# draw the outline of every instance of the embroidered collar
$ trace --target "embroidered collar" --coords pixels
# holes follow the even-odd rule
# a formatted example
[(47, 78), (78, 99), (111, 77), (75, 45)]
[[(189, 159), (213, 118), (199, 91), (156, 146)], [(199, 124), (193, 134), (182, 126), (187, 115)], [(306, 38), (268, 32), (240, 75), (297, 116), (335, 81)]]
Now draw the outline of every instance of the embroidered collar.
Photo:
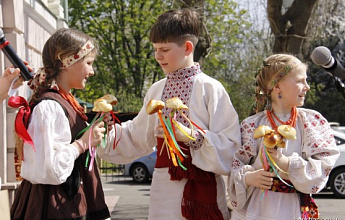
[[(177, 70), (173, 72), (167, 74), (167, 79), (178, 80), (182, 80), (183, 78), (187, 78), (194, 76), (200, 73), (201, 73), (200, 65), (198, 63), (194, 63), (196, 64), (190, 67)], [(182, 78), (180, 77), (184, 77)]]

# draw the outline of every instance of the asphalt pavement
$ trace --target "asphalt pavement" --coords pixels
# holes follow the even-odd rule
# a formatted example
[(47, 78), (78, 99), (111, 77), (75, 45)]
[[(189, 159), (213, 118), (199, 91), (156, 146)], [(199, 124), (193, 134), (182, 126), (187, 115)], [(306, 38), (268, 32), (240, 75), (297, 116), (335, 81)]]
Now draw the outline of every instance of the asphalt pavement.
[(111, 214), (111, 220), (147, 220), (149, 205), (150, 189), (151, 183), (139, 184), (133, 182), (131, 177), (106, 177), (102, 176), (102, 182), (103, 188), (105, 195), (105, 199)]
[[(131, 177), (108, 177), (102, 176), (102, 183), (105, 194), (106, 202), (108, 205), (112, 220), (147, 220), (149, 206), (150, 188), (150, 183), (142, 184), (138, 184), (133, 182)], [(320, 216), (320, 220), (345, 220), (345, 199), (336, 198), (330, 191), (325, 190), (320, 193), (313, 195), (313, 197), (319, 207)]]

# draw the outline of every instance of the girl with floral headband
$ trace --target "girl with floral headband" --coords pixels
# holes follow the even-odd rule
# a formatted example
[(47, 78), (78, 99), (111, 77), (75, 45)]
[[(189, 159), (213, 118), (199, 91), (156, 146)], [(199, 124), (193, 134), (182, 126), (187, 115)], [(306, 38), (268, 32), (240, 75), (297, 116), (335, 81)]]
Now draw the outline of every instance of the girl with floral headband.
[[(228, 185), (228, 191), (231, 203), (234, 209), (232, 213), (232, 219), (274, 220), (279, 219), (301, 219), (318, 218), (318, 209), (310, 195), (319, 192), (325, 187), (331, 170), (339, 155), (331, 129), (326, 120), (321, 114), (313, 110), (300, 108), (304, 103), (306, 93), (310, 88), (307, 82), (307, 66), (294, 56), (285, 54), (277, 54), (269, 57), (264, 61), (264, 65), (260, 68), (256, 77), (257, 86), (256, 93), (257, 103), (256, 114), (245, 119), (241, 124), (242, 147), (234, 154)], [(254, 140), (254, 132), (261, 124), (276, 130), (278, 126), (283, 124), (293, 127), (296, 132), (296, 140), (285, 140), (285, 148), (264, 148), (266, 144), (261, 137)], [(270, 159), (271, 163), (265, 170), (265, 156)]]
[[(92, 38), (76, 29), (59, 29), (46, 41), (42, 54), (44, 67), (40, 68), (29, 85), (34, 91), (29, 104), (21, 97), (11, 97), (8, 104), (14, 107), (20, 107), (15, 124), (16, 133), (23, 139), (24, 143), (22, 156), (21, 175), (23, 179), (17, 191), (11, 210), (11, 219), (33, 219), (37, 220), (60, 219), (108, 219), (110, 215), (104, 199), (104, 195), (97, 167), (89, 171), (85, 167), (89, 145), (96, 147), (101, 141), (105, 130), (103, 122), (94, 123), (93, 129), (89, 129), (83, 134), (79, 134), (87, 125), (87, 116), (83, 113), (83, 109), (78, 103), (74, 96), (70, 93), (71, 89), (83, 89), (89, 77), (94, 76), (93, 63), (97, 54), (97, 48)], [(94, 132), (89, 140), (90, 131)]]

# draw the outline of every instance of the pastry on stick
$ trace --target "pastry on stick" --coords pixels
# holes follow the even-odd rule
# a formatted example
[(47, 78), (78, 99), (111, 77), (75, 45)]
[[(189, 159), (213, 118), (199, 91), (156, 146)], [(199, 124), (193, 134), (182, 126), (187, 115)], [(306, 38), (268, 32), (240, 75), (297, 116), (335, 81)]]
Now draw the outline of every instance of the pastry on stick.
[(273, 148), (279, 143), (282, 141), (282, 136), (280, 134), (273, 132), (270, 133), (264, 136), (264, 141), (263, 141), (265, 146), (268, 148)]
[(178, 97), (174, 97), (172, 98), (171, 98), (167, 100), (166, 101), (166, 107), (176, 109), (187, 109), (189, 108), (185, 105), (183, 103)]
[(153, 114), (164, 108), (165, 106), (164, 102), (160, 100), (156, 100), (152, 99), (152, 101), (151, 99), (147, 105), (146, 110), (149, 115)]
[(112, 106), (117, 104), (117, 98), (114, 96), (110, 94), (107, 94), (100, 98), (95, 100), (94, 103), (94, 109), (93, 107), (92, 111), (97, 112), (110, 112), (112, 110)]
[(262, 137), (271, 132), (273, 132), (275, 131), (268, 126), (266, 125), (260, 125), (259, 127), (254, 130), (254, 138), (256, 139)]
[(278, 130), (278, 134), (279, 132), (284, 138), (289, 139), (296, 139), (296, 132), (295, 128), (289, 125), (280, 125), (277, 130)]

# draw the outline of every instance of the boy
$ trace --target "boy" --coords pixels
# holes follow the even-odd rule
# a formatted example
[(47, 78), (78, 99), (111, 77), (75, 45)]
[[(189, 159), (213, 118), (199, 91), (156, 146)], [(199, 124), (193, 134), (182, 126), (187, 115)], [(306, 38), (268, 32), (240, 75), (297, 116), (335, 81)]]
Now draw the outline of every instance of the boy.
[[(227, 175), (230, 171), (232, 156), (234, 152), (240, 145), (240, 131), (237, 113), (232, 105), (228, 95), (221, 83), (201, 72), (199, 64), (193, 62), (193, 54), (199, 35), (201, 23), (197, 13), (190, 9), (169, 10), (160, 16), (150, 31), (150, 40), (153, 44), (155, 52), (155, 58), (162, 68), (167, 77), (155, 83), (148, 91), (144, 100), (144, 105), (136, 118), (116, 126), (117, 135), (122, 132), (120, 141), (114, 151), (112, 145), (115, 137), (113, 129), (106, 149), (98, 148), (98, 155), (104, 159), (116, 163), (127, 163), (137, 158), (151, 153), (155, 144), (157, 148), (157, 160), (153, 176), (150, 197), (149, 219), (229, 219), (229, 214), (227, 209), (224, 185), (221, 175)], [(192, 131), (188, 122), (178, 113), (176, 119), (187, 134), (191, 134), (196, 140), (190, 140), (177, 129), (176, 138), (187, 157), (183, 163), (187, 168), (186, 172), (180, 167), (174, 167), (167, 153), (166, 147), (163, 143), (162, 127), (159, 122), (157, 114), (147, 115), (146, 108), (148, 102), (153, 99), (165, 101), (173, 97), (178, 97), (190, 108), (184, 112), (188, 118), (201, 127), (203, 131), (196, 129)], [(168, 109), (164, 108), (161, 113), (166, 117), (170, 114)]]

